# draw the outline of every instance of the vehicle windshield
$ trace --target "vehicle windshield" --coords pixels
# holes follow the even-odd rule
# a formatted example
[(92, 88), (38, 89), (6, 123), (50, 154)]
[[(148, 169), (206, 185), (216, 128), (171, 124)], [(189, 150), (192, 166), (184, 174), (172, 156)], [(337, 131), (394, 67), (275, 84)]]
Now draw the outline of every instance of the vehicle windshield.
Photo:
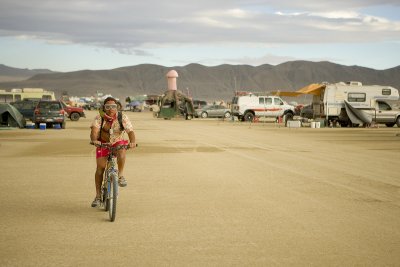
[(57, 110), (61, 109), (60, 104), (57, 102), (39, 102), (38, 107), (42, 109), (46, 109)]

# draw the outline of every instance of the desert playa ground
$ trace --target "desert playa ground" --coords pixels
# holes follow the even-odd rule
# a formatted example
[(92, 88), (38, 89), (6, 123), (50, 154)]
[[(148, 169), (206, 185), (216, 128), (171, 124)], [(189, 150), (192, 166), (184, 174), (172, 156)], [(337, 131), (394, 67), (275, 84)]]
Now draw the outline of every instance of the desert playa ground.
[(273, 123), (241, 123), (214, 119), (166, 120), (153, 118), (151, 113), (127, 113), (134, 123), (139, 147), (128, 154), (125, 176), (129, 186), (120, 190), (116, 222), (111, 223), (103, 210), (89, 207), (94, 196), (95, 148), (89, 145), (89, 125), (96, 112), (88, 111), (87, 117), (75, 122), (68, 121), (66, 130), (49, 129), (45, 130), (18, 129), (0, 131), (1, 201), (0, 240), (0, 266), (300, 266), (398, 266), (400, 262), (400, 145), (400, 128), (313, 128), (288, 129)]

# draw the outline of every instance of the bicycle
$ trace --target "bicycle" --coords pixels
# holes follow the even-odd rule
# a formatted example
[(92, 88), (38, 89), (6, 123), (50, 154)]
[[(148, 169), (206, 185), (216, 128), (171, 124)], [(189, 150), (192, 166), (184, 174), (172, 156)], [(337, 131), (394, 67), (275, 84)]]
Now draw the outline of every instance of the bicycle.
[(129, 145), (121, 145), (113, 146), (109, 143), (103, 143), (99, 145), (96, 145), (92, 143), (90, 144), (103, 148), (109, 148), (110, 152), (107, 158), (107, 162), (105, 170), (103, 175), (103, 179), (101, 189), (101, 195), (100, 200), (101, 206), (103, 206), (105, 210), (109, 212), (109, 217), (111, 222), (114, 222), (116, 217), (116, 212), (118, 192), (118, 172), (117, 165), (114, 159), (117, 157), (116, 152), (121, 149), (130, 149)]

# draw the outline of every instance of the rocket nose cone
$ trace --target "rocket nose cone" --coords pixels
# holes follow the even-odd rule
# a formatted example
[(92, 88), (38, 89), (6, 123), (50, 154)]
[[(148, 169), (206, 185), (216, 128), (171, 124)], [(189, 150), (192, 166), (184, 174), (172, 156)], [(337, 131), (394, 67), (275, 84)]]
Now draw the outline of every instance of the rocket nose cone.
[(177, 78), (178, 77), (178, 73), (174, 70), (170, 70), (167, 74), (166, 77), (169, 78)]

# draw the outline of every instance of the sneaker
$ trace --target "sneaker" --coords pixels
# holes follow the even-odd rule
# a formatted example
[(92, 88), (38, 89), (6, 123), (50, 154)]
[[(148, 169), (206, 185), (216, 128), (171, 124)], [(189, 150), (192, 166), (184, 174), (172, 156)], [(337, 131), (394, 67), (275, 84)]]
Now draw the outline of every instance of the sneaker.
[(119, 177), (118, 182), (118, 183), (120, 187), (124, 187), (127, 186), (127, 182), (125, 178), (123, 176)]
[(100, 203), (100, 198), (95, 198), (91, 205), (91, 207), (95, 207), (100, 206), (101, 202)]

